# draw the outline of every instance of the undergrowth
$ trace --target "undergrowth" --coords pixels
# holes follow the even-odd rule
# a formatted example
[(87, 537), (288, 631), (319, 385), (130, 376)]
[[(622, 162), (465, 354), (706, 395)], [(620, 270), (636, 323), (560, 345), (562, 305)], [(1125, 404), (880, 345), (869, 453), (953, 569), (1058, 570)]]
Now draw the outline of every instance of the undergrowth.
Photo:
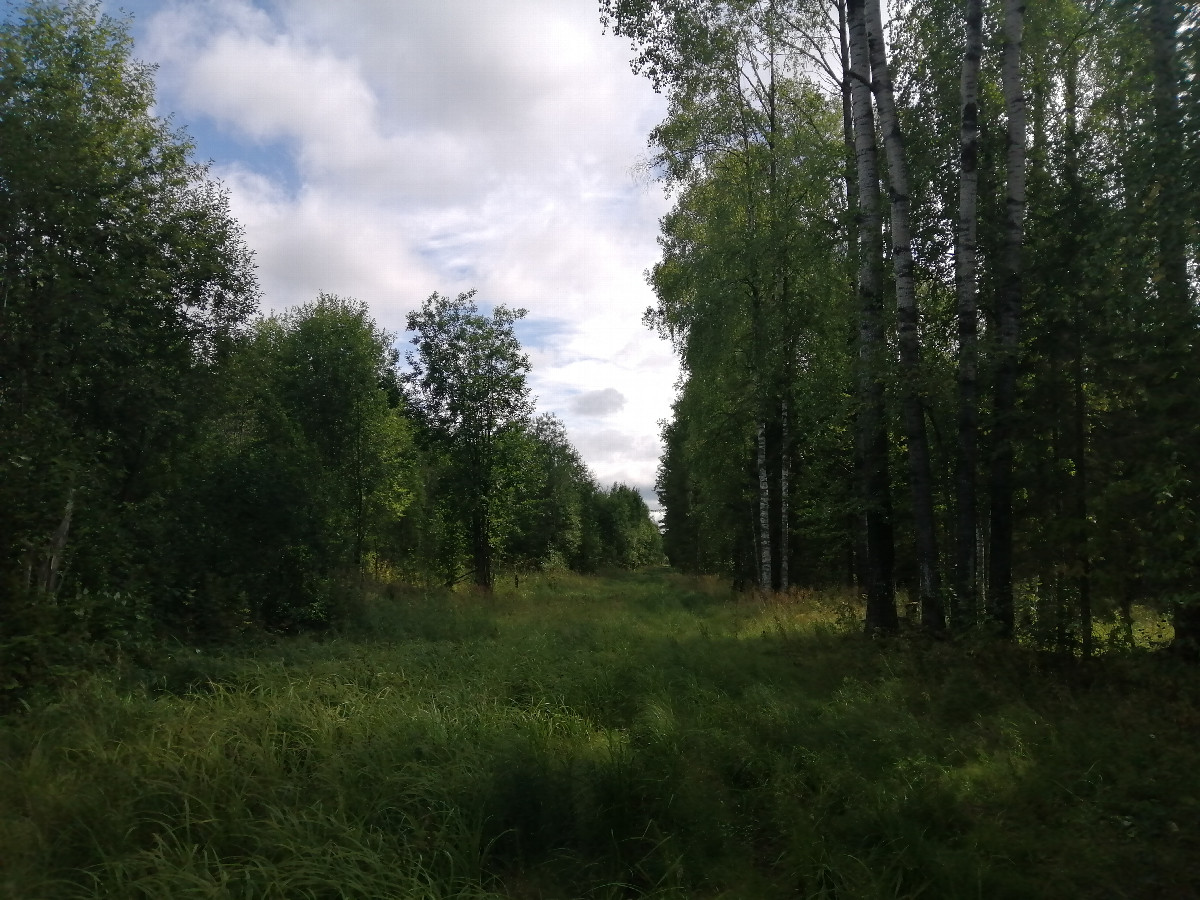
[(737, 598), (715, 583), (648, 572), (596, 580), (564, 575), (504, 585), (494, 596), (384, 590), (368, 604), (362, 621), (337, 636), (284, 638), (247, 649), (198, 652), (182, 647), (137, 679), (81, 678), (40, 703), (0, 719), (0, 898), (603, 898), (1188, 897), (1200, 890), (1200, 714), (1196, 673), (1171, 659), (1134, 648), (1085, 663), (985, 641), (932, 642), (918, 635), (873, 641), (861, 637), (844, 597), (812, 594), (775, 604)]

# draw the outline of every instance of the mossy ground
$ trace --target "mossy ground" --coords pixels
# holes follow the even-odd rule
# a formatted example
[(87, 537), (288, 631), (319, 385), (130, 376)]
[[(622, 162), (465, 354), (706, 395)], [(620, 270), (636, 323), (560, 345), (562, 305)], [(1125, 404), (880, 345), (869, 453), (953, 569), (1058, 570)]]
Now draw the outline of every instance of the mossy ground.
[(379, 898), (1192, 897), (1200, 891), (1200, 679), (1193, 668), (1136, 648), (1084, 663), (984, 641), (931, 642), (917, 635), (873, 642), (861, 636), (842, 597), (804, 594), (776, 604), (737, 598), (716, 584), (657, 572), (593, 579), (562, 575), (507, 584), (492, 597), (385, 591), (371, 601), (360, 624), (335, 637), (278, 639), (239, 649), (180, 651), (137, 679), (92, 677), (0, 721), (0, 898)]

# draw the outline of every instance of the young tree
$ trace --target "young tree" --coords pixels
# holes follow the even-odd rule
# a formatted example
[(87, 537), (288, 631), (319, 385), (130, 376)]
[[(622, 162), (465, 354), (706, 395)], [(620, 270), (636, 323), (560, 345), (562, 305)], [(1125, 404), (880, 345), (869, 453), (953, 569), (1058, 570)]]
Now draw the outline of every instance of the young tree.
[(474, 582), (485, 589), (492, 588), (495, 550), (499, 542), (500, 491), (510, 474), (505, 470), (512, 462), (506, 452), (516, 444), (512, 439), (526, 425), (532, 410), (526, 379), (529, 365), (512, 325), (526, 313), (497, 305), (489, 317), (479, 313), (472, 291), (451, 299), (434, 293), (406, 319), (415, 349), (406, 355), (411, 371), (404, 377), (410, 406), (429, 439), (445, 451), (451, 469), (453, 490), (461, 500), (461, 522), (466, 533)]

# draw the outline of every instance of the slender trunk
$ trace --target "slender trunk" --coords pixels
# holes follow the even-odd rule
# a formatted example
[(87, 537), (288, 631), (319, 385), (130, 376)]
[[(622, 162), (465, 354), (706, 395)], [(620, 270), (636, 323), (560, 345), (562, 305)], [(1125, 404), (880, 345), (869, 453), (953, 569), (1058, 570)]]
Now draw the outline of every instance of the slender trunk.
[(474, 580), (477, 586), (490, 591), (493, 585), (492, 560), (492, 549), (490, 543), (490, 506), (493, 483), (491, 436), (486, 433), (481, 440), (482, 446), (475, 449), (474, 469), (479, 475), (472, 511), (472, 526), (471, 530)]
[(1177, 4), (1171, 0), (1150, 0), (1148, 29), (1151, 41), (1153, 79), (1154, 135), (1154, 173), (1157, 189), (1154, 201), (1158, 250), (1156, 283), (1162, 314), (1169, 330), (1189, 323), (1186, 232), (1181, 202), (1184, 198), (1182, 188), (1184, 140), (1179, 103), (1178, 39)]
[(896, 299), (903, 419), (907, 446), (914, 515), (922, 626), (934, 630), (944, 629), (945, 621), (942, 599), (933, 500), (933, 482), (920, 382), (919, 312), (917, 307), (910, 227), (910, 195), (906, 155), (887, 58), (879, 0), (867, 0), (865, 5), (873, 91), (878, 110), (887, 160), (891, 214), (892, 255), (896, 287)]
[(860, 478), (866, 541), (865, 575), (867, 599), (865, 626), (868, 632), (897, 630), (898, 626), (893, 573), (893, 529), (891, 517), (890, 475), (888, 468), (889, 442), (885, 418), (883, 367), (886, 358), (881, 280), (882, 276), (883, 239), (879, 207), (878, 161), (870, 86), (870, 60), (863, 0), (848, 0), (847, 10), (858, 190), (858, 229), (860, 334), (858, 351), (859, 409), (857, 428), (857, 452), (861, 469)]
[(957, 301), (958, 351), (957, 381), (958, 391), (956, 477), (955, 588), (951, 614), (952, 626), (961, 628), (974, 622), (977, 614), (978, 582), (976, 473), (978, 466), (978, 428), (979, 424), (977, 359), (978, 305), (976, 252), (977, 248), (978, 202), (979, 76), (982, 52), (982, 0), (966, 0), (965, 19), (966, 46), (961, 77), (960, 173), (958, 226), (956, 232), (955, 277)]
[(780, 508), (780, 590), (785, 593), (789, 590), (789, 496), (790, 462), (788, 404), (786, 398), (781, 403), (781, 419)]
[(75, 490), (72, 486), (68, 492), (63, 517), (52, 538), (48, 554), (42, 571), (39, 586), (40, 592), (49, 595), (56, 594), (61, 582), (61, 570), (73, 515), (75, 496)]
[(1087, 413), (1084, 386), (1084, 366), (1081, 324), (1076, 320), (1076, 339), (1073, 366), (1075, 412), (1074, 431), (1075, 457), (1074, 461), (1075, 513), (1078, 530), (1078, 594), (1082, 655), (1086, 658), (1091, 656), (1093, 651), (1093, 630), (1091, 596), (1091, 563), (1088, 528), (1087, 461)]
[[(853, 114), (853, 84), (849, 46), (849, 30), (847, 14), (847, 0), (837, 0), (840, 60), (842, 71), (841, 93), (847, 206), (846, 247), (851, 270), (848, 276), (849, 294), (857, 296), (857, 275), (859, 268), (858, 232), (861, 226), (858, 187), (856, 148)], [(846, 525), (848, 557), (848, 586), (862, 593), (867, 582), (865, 566), (866, 530), (858, 515), (851, 514)], [(861, 436), (857, 436), (854, 451), (854, 468), (860, 483), (859, 492), (863, 492), (862, 484), (866, 466), (861, 456), (862, 446)], [(862, 336), (855, 334), (852, 340), (859, 341)]]
[(760, 545), (760, 561), (759, 586), (763, 592), (770, 592), (772, 585), (772, 567), (769, 519), (769, 483), (767, 466), (766, 423), (760, 419), (757, 429), (757, 465), (759, 488), (759, 504), (758, 525)]
[[(1148, 0), (1146, 26), (1150, 36), (1153, 79), (1154, 131), (1153, 170), (1155, 181), (1152, 210), (1157, 241), (1155, 282), (1158, 302), (1157, 317), (1164, 331), (1157, 350), (1156, 392), (1166, 427), (1160, 430), (1160, 444), (1168, 454), (1180, 444), (1179, 423), (1195, 420), (1187, 385), (1195, 385), (1195, 355), (1191, 345), (1195, 335), (1195, 308), (1190, 299), (1187, 275), (1187, 205), (1191, 199), (1184, 194), (1183, 164), (1185, 145), (1179, 99), (1181, 79), (1178, 56), (1179, 32), (1178, 10), (1183, 6), (1168, 0)], [(1200, 602), (1177, 602), (1173, 614), (1174, 637), (1171, 649), (1187, 658), (1200, 659)]]
[[(843, 76), (841, 94), (843, 129), (843, 139), (845, 147), (845, 178), (847, 194), (847, 207), (853, 217), (856, 213), (858, 206), (856, 167), (856, 148), (853, 118), (852, 95), (853, 80), (851, 74), (848, 41), (848, 25), (846, 15), (846, 0), (838, 0), (840, 55)], [(856, 227), (849, 225), (847, 241), (851, 258), (854, 258), (857, 241)]]
[(1024, 219), (1026, 202), (1026, 114), (1021, 67), (1025, 0), (1005, 0), (1005, 38), (1002, 76), (1007, 117), (1007, 160), (1006, 227), (996, 314), (999, 337), (998, 360), (994, 391), (993, 452), (991, 471), (991, 531), (989, 612), (1004, 637), (1011, 637), (1014, 627), (1012, 570), (1013, 562), (1014, 422), (1022, 295), (1022, 262)]
[[(1087, 318), (1084, 311), (1082, 290), (1077, 286), (1072, 289), (1072, 371), (1074, 408), (1073, 413), (1073, 488), (1078, 578), (1077, 585), (1082, 655), (1086, 658), (1092, 656), (1094, 643), (1091, 596), (1091, 564), (1088, 521), (1087, 410), (1085, 389), (1086, 373), (1085, 348), (1085, 329)], [(1081, 141), (1078, 126), (1078, 52), (1072, 49), (1066, 63), (1064, 102), (1066, 114), (1065, 167), (1064, 178), (1074, 207), (1083, 196), (1079, 161)], [(1073, 230), (1068, 237), (1068, 263), (1072, 268), (1079, 257)]]

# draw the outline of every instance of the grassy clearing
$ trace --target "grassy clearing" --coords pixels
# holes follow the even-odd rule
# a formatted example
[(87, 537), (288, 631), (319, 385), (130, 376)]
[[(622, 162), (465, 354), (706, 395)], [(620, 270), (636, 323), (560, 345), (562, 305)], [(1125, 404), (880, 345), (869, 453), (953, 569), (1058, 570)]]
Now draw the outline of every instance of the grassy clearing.
[(19, 898), (377, 898), (1190, 897), (1200, 890), (1200, 682), (1194, 671), (1135, 650), (1084, 666), (1009, 647), (861, 639), (835, 597), (806, 597), (785, 605), (737, 601), (717, 585), (653, 573), (595, 580), (567, 576), (507, 586), (493, 598), (395, 593), (372, 601), (363, 625), (334, 639), (286, 639), (234, 652), (181, 651), (136, 682), (88, 679), (31, 710), (0, 721), (0, 896)]

